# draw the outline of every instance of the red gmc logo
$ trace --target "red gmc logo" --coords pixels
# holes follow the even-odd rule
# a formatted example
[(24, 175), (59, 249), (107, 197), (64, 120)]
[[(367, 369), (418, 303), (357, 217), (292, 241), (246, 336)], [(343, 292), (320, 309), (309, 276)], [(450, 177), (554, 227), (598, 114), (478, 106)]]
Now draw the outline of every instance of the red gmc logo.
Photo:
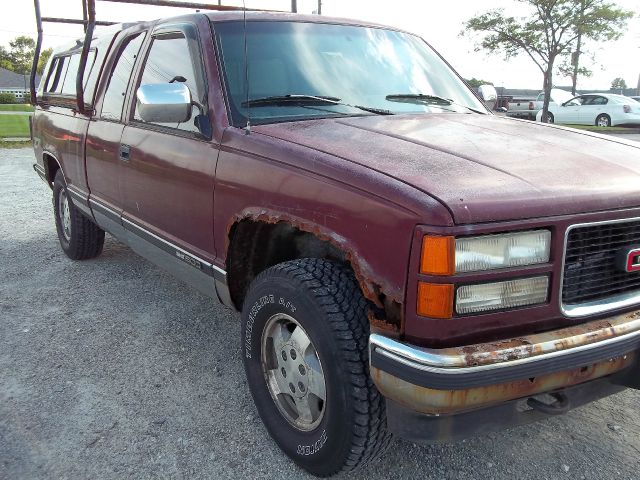
[(625, 269), (627, 272), (631, 272), (640, 271), (640, 248), (636, 248), (629, 251), (626, 255)]

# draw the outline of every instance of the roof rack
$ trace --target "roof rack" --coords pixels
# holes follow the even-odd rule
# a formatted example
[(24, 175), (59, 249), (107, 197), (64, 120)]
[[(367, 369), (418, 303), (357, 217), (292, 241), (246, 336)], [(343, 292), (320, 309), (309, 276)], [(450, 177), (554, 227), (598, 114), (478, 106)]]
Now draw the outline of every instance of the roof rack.
[[(96, 20), (95, 0), (81, 0), (83, 19), (75, 19), (52, 17), (41, 17), (40, 0), (34, 0), (35, 15), (37, 30), (37, 37), (30, 77), (30, 96), (32, 105), (37, 105), (36, 87), (35, 83), (37, 68), (40, 57), (43, 34), (42, 23), (59, 23), (83, 25), (85, 34), (85, 38), (80, 58), (76, 81), (76, 103), (78, 112), (85, 112), (83, 85), (83, 79), (89, 50), (95, 26), (106, 26), (113, 25), (120, 22), (115, 22)], [(104, 2), (134, 4), (141, 5), (185, 8), (201, 10), (224, 11), (274, 11), (221, 5), (221, 0), (216, 4), (200, 3), (188, 1), (166, 0), (97, 0)], [(296, 11), (297, 0), (292, 0), (292, 12)]]

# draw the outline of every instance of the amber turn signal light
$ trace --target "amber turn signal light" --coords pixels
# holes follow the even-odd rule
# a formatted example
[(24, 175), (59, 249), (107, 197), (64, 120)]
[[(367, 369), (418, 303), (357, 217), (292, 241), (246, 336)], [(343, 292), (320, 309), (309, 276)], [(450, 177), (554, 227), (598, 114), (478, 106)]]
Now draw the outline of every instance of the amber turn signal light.
[(455, 271), (455, 240), (453, 236), (434, 236), (428, 235), (423, 238), (421, 256), (420, 271), (423, 274), (440, 275), (453, 275)]
[(417, 315), (442, 319), (451, 319), (453, 314), (454, 288), (453, 284), (437, 284), (422, 282), (418, 282), (417, 303)]

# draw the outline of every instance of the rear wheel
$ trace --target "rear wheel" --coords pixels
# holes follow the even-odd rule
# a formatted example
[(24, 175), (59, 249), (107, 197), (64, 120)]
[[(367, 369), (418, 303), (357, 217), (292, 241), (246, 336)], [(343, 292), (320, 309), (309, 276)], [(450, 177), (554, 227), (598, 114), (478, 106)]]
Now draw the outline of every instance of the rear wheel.
[(596, 119), (595, 125), (601, 127), (610, 127), (611, 125), (611, 119), (608, 115), (604, 114), (600, 114)]
[(58, 170), (54, 180), (53, 193), (54, 212), (57, 232), (62, 249), (69, 258), (76, 260), (90, 259), (98, 256), (102, 251), (104, 242), (105, 232), (89, 219), (82, 214), (74, 205), (69, 195), (64, 177), (61, 170)]
[(553, 124), (555, 119), (553, 114), (550, 112), (548, 112), (547, 115), (546, 119), (546, 123), (548, 123)]
[(341, 471), (348, 471), (365, 464), (384, 450), (391, 438), (386, 428), (386, 413), (384, 400), (375, 387), (369, 375), (367, 350), (368, 334), (367, 304), (351, 271), (345, 267), (322, 259), (303, 259), (279, 264), (261, 273), (252, 283), (244, 303), (242, 331), (244, 364), (250, 389), (258, 411), (269, 433), (284, 452), (298, 464), (315, 475), (328, 476)]

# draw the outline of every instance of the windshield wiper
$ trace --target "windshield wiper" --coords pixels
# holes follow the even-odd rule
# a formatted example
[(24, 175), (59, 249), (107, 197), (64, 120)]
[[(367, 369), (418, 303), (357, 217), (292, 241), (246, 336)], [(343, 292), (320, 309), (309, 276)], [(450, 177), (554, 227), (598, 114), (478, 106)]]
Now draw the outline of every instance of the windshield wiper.
[(453, 100), (435, 95), (427, 94), (392, 94), (385, 96), (386, 100), (394, 102), (411, 103), (421, 103), (430, 104), (438, 106), (453, 106), (451, 105), (462, 107), (476, 113), (483, 114), (487, 113), (455, 102)]
[(314, 105), (342, 105), (380, 115), (391, 115), (394, 113), (389, 110), (373, 107), (354, 105), (340, 101), (340, 98), (329, 96), (320, 96), (297, 94), (289, 94), (278, 96), (270, 96), (249, 100), (242, 103), (242, 107), (284, 106), (297, 105), (303, 106)]

